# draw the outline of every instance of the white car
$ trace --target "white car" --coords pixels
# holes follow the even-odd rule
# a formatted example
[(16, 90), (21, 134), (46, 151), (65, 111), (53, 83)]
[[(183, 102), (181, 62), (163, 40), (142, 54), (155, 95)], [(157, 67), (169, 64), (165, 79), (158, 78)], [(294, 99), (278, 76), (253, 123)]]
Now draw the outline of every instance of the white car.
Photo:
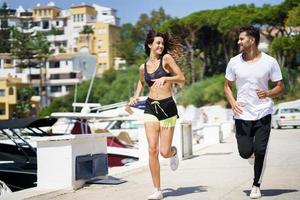
[(272, 128), (279, 129), (283, 127), (284, 126), (291, 126), (294, 128), (298, 128), (296, 127), (300, 126), (300, 110), (299, 108), (285, 107), (281, 107), (276, 109), (272, 116)]

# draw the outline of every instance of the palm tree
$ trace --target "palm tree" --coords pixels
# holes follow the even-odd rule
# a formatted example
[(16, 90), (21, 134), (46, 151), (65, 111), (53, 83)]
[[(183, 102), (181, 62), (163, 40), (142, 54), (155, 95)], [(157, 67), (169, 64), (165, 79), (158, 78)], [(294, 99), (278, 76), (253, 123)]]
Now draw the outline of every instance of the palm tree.
[(91, 52), (90, 47), (90, 35), (94, 33), (92, 26), (88, 25), (84, 25), (83, 27), (83, 31), (82, 29), (81, 34), (86, 34), (87, 36), (88, 46), (89, 52)]
[(19, 69), (29, 68), (29, 80), (31, 84), (31, 67), (33, 64), (33, 49), (30, 44), (29, 42), (31, 39), (31, 35), (26, 33), (21, 32), (15, 27), (10, 27), (10, 42), (11, 46), (10, 47), (10, 51), (15, 58), (21, 61), (16, 67), (21, 68)]
[[(50, 42), (47, 41), (43, 33), (39, 32), (37, 32), (30, 42), (30, 46), (33, 48), (34, 56), (33, 56), (37, 61), (39, 63), (40, 71), (40, 105), (42, 108), (48, 105), (48, 98), (46, 86), (46, 63), (48, 60), (50, 55), (54, 53), (54, 50), (50, 49)], [(43, 99), (45, 99), (45, 102), (43, 102)]]
[(10, 45), (9, 41), (10, 31), (8, 24), (8, 11), (9, 13), (6, 2), (4, 0), (4, 2), (1, 8), (0, 9), (1, 22), (0, 31), (0, 53), (9, 53), (10, 51)]

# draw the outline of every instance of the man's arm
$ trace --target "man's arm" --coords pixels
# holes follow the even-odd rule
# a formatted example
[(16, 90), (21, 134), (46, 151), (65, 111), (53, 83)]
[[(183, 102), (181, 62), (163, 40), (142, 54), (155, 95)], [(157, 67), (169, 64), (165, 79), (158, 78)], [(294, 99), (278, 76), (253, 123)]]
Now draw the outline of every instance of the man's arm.
[(231, 106), (232, 110), (236, 116), (237, 115), (243, 114), (242, 113), (241, 105), (235, 100), (235, 99), (232, 92), (232, 88), (233, 82), (226, 79), (225, 78), (224, 88), (224, 92), (226, 97), (228, 101)]
[(278, 81), (272, 83), (274, 83), (274, 87), (270, 90), (265, 91), (263, 90), (258, 89), (257, 91), (256, 91), (259, 98), (262, 99), (268, 97), (276, 97), (283, 93), (284, 89), (284, 84), (282, 80)]

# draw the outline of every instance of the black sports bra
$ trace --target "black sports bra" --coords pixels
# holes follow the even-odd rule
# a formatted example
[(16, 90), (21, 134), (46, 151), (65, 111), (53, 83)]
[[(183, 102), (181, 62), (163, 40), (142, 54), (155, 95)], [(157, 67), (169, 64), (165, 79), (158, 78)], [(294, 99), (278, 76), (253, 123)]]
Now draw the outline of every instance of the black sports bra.
[(153, 79), (157, 79), (162, 77), (171, 76), (171, 73), (167, 72), (166, 73), (166, 69), (165, 71), (162, 64), (163, 57), (162, 59), (161, 57), (159, 67), (152, 73), (148, 73), (147, 68), (146, 62), (144, 65), (144, 78), (149, 87), (151, 87), (154, 83), (155, 82), (151, 80)]

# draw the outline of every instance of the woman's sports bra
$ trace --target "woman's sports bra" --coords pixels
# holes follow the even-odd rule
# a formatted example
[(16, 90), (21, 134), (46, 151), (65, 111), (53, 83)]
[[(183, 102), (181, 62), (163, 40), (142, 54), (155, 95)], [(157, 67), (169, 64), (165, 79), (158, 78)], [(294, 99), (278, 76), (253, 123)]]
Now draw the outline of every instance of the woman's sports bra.
[(151, 87), (154, 83), (155, 82), (151, 80), (153, 79), (157, 79), (163, 77), (167, 77), (171, 76), (171, 73), (167, 72), (164, 69), (162, 65), (162, 64), (163, 56), (160, 60), (160, 63), (158, 68), (152, 73), (148, 73), (147, 68), (146, 62), (144, 65), (144, 78), (149, 87)]

